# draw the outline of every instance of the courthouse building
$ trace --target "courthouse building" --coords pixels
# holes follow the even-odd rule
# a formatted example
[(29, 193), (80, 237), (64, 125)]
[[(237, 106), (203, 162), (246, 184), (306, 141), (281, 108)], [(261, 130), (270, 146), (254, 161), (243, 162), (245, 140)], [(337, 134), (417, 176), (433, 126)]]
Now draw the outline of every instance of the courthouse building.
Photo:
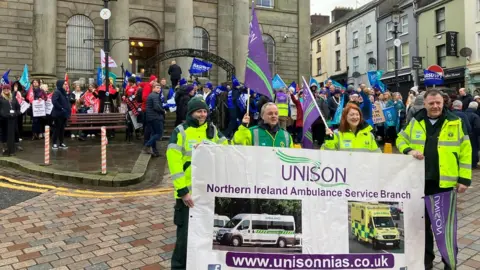
[[(235, 66), (237, 77), (243, 82), (248, 48), (249, 25), (251, 16), (251, 0), (118, 0), (108, 3), (112, 14), (109, 20), (109, 38), (123, 40), (111, 41), (111, 55), (119, 66), (123, 63), (124, 67), (133, 73), (140, 73), (142, 69), (146, 70), (145, 77), (151, 73), (168, 78), (166, 71), (171, 60), (166, 55), (162, 63), (155, 60), (162, 53), (176, 49), (187, 48), (205, 50), (224, 59)], [(0, 5), (0, 73), (8, 69), (12, 69), (11, 76), (20, 76), (24, 65), (28, 64), (31, 77), (50, 78), (50, 79), (63, 78), (66, 71), (72, 80), (82, 78), (96, 78), (96, 68), (100, 66), (100, 51), (103, 47), (104, 29), (104, 20), (99, 16), (104, 4), (103, 0), (1, 0)], [(273, 74), (279, 73), (285, 81), (299, 80), (300, 76), (310, 77), (310, 0), (256, 0), (258, 17), (263, 31), (263, 38), (267, 51), (269, 64)], [(225, 82), (228, 74), (214, 63), (213, 69), (205, 75), (213, 82)], [(192, 58), (177, 58), (177, 62), (183, 69), (183, 77), (187, 77)], [(114, 73), (121, 77), (121, 68), (113, 68)]]

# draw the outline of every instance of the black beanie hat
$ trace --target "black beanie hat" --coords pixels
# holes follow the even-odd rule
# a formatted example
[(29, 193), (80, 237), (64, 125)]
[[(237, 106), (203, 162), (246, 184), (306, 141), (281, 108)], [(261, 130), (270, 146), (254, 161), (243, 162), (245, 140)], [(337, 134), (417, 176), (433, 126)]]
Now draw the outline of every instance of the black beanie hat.
[(201, 109), (209, 110), (209, 108), (205, 101), (202, 97), (193, 97), (188, 103), (187, 107), (188, 111), (187, 114), (190, 115), (194, 112)]

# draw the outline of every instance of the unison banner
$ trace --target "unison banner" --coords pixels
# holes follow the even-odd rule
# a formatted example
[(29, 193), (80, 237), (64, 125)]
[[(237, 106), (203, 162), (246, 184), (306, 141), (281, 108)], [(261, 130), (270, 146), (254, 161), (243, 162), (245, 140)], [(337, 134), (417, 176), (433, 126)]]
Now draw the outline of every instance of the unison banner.
[(294, 149), (259, 147), (230, 147), (211, 145), (202, 145), (193, 151), (192, 169), (193, 197), (195, 205), (190, 212), (187, 269), (408, 269), (423, 269), (424, 243), (424, 173), (423, 163), (415, 160), (410, 156)]

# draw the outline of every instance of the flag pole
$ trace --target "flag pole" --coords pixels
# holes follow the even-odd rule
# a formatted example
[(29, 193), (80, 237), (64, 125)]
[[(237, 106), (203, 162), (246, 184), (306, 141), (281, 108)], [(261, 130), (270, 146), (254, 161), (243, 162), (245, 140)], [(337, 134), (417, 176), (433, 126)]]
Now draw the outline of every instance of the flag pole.
[[(328, 128), (327, 122), (326, 121), (315, 99), (315, 98), (312, 93), (310, 89), (308, 88), (310, 92), (311, 97), (312, 95), (312, 100), (316, 107), (319, 112), (319, 114), (326, 128)], [(305, 78), (302, 75), (303, 83), (306, 84)]]
[[(250, 88), (247, 88), (247, 101), (246, 105), (247, 103), (246, 108), (247, 106), (246, 110), (246, 114), (249, 116), (250, 116), (249, 112), (250, 100)], [(249, 126), (249, 122), (246, 126), (248, 127)]]

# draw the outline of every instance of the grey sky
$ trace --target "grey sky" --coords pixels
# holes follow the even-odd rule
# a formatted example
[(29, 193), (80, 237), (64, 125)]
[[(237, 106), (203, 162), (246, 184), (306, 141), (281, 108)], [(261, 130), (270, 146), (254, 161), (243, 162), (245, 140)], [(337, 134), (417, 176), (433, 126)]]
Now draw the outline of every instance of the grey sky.
[(311, 14), (316, 14), (314, 13), (325, 15), (331, 15), (331, 11), (337, 6), (342, 7), (350, 7), (355, 8), (358, 4), (358, 8), (359, 7), (371, 1), (369, 0), (310, 0), (311, 2)]

